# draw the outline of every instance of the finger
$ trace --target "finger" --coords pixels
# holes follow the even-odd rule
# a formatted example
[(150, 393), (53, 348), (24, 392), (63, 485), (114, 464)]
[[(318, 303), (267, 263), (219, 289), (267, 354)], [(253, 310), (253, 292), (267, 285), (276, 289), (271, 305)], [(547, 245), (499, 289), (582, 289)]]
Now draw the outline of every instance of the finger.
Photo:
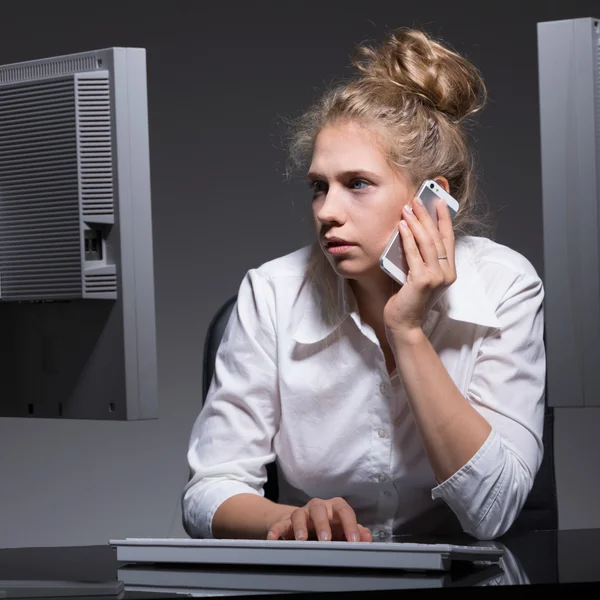
[[(419, 220), (410, 207), (404, 206), (404, 217), (409, 225), (414, 237), (423, 261), (426, 264), (431, 268), (435, 269), (439, 267), (439, 261), (438, 257), (446, 255), (440, 238), (439, 243), (441, 247), (442, 254), (440, 254), (434, 238)], [(435, 232), (436, 237), (440, 237), (439, 232)]]
[(367, 528), (359, 524), (358, 527), (361, 542), (371, 542), (373, 541), (373, 537), (371, 531)]
[(331, 535), (331, 540), (338, 541), (347, 541), (345, 532), (342, 525), (339, 521), (335, 520), (330, 522), (330, 526), (332, 534)]
[(302, 509), (293, 511), (291, 515), (291, 522), (293, 531), (294, 539), (300, 540), (304, 540), (308, 539), (308, 515), (306, 510)]
[(422, 257), (411, 229), (405, 219), (402, 219), (399, 225), (399, 231), (401, 239), (404, 257), (409, 270), (414, 275), (422, 273), (425, 268), (425, 264)]
[(309, 514), (312, 524), (317, 536), (320, 541), (330, 541), (332, 538), (332, 534), (327, 507), (324, 502), (316, 502), (310, 505), (309, 510)]
[[(425, 228), (429, 231), (433, 233), (438, 231), (436, 223), (434, 219), (431, 215), (428, 208), (426, 208), (421, 198), (417, 196), (411, 204), (413, 211), (416, 216)], [(434, 210), (436, 209), (434, 204)]]
[(441, 204), (447, 208), (446, 202), (442, 199), (440, 199), (433, 205), (433, 209), (436, 213), (436, 222), (431, 216), (428, 209), (424, 205), (421, 199), (418, 196), (413, 204), (414, 212), (425, 230), (429, 233), (436, 247), (437, 256), (445, 256), (445, 249), (439, 227), (438, 205)]
[(344, 499), (335, 499), (332, 503), (334, 518), (337, 517), (343, 529), (346, 541), (356, 542), (360, 540), (360, 535), (358, 529), (358, 525), (356, 515), (354, 511)]
[(443, 200), (440, 200), (437, 204), (436, 208), (438, 217), (438, 224), (439, 232), (445, 249), (445, 253), (448, 257), (449, 265), (454, 268), (454, 263), (455, 235), (451, 216), (449, 208)]
[(285, 520), (278, 522), (271, 526), (267, 534), (267, 538), (266, 539), (270, 540), (289, 539), (293, 539), (294, 533), (290, 518)]
[[(397, 244), (399, 248), (399, 254), (398, 252), (399, 260), (399, 268), (404, 274), (408, 274), (409, 270), (409, 266), (404, 252), (402, 236), (398, 235), (395, 240), (395, 244)], [(400, 222), (398, 222), (395, 229), (399, 230)]]

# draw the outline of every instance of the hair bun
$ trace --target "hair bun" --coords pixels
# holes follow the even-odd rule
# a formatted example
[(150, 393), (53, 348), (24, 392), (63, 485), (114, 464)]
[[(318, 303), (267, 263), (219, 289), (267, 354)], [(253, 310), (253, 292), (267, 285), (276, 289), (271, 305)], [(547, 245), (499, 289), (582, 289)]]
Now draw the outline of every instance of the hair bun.
[(458, 122), (481, 109), (485, 103), (486, 93), (485, 86), (478, 70), (467, 59), (434, 40), (422, 31), (407, 29), (400, 29), (393, 32), (383, 44), (375, 49), (365, 46), (358, 47), (353, 63), (362, 72), (365, 79), (381, 85), (389, 85), (418, 98), (427, 105), (443, 113), (452, 120)]

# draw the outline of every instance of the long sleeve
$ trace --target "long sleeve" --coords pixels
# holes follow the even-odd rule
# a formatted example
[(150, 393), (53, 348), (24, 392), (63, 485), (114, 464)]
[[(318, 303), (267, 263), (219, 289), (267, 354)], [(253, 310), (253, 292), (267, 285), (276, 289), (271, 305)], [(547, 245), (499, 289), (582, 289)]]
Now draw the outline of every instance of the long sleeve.
[(433, 489), (432, 498), (443, 498), (459, 519), (464, 531), (479, 539), (494, 539), (508, 530), (521, 510), (531, 488), (543, 455), (542, 437), (546, 365), (543, 337), (543, 288), (541, 280), (531, 271), (517, 277), (504, 295), (495, 313), (503, 326), (498, 329), (490, 329), (482, 343), (476, 360), (467, 398), (491, 425), (492, 431), (482, 446), (472, 459), (450, 478)]
[(244, 493), (263, 495), (262, 487), (266, 481), (266, 465), (274, 460), (273, 439), (278, 427), (280, 411), (278, 393), (273, 291), (267, 280), (256, 270), (250, 270), (241, 283), (236, 304), (224, 333), (216, 358), (214, 376), (204, 406), (192, 429), (187, 457), (191, 475), (182, 497), (183, 526), (191, 537), (212, 538), (212, 517), (221, 503), (234, 495)]

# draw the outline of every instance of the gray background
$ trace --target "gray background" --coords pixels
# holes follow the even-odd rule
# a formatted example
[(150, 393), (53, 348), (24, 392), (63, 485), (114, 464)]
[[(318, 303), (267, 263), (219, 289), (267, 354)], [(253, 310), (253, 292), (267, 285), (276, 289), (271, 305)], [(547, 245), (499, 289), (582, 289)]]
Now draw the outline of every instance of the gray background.
[[(525, 254), (543, 276), (543, 261), (537, 72), (536, 21), (600, 16), (597, 0), (570, 2), (533, 1), (496, 3), (428, 1), (232, 2), (120, 2), (0, 0), (0, 64), (115, 46), (147, 48), (159, 378), (160, 419), (128, 423), (0, 418), (0, 547), (101, 544), (114, 537), (181, 536), (179, 497), (187, 476), (185, 455), (190, 429), (200, 407), (203, 339), (208, 324), (217, 307), (235, 291), (246, 270), (307, 243), (310, 235), (310, 199), (304, 183), (285, 183), (282, 116), (296, 117), (332, 78), (347, 75), (350, 53), (357, 42), (380, 39), (390, 27), (417, 26), (444, 38), (481, 68), (491, 99), (474, 134), (482, 176), (482, 194), (495, 212), (497, 240)], [(600, 409), (556, 409), (556, 454), (560, 528), (600, 527), (598, 461), (600, 457)]]

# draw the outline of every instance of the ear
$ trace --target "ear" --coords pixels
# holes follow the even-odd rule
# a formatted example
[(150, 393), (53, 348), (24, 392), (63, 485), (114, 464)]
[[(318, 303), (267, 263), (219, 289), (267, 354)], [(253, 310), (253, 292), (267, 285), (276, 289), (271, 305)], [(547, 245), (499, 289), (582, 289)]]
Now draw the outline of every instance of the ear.
[(448, 180), (444, 177), (440, 176), (434, 178), (434, 181), (439, 185), (448, 193), (450, 193), (450, 188)]

